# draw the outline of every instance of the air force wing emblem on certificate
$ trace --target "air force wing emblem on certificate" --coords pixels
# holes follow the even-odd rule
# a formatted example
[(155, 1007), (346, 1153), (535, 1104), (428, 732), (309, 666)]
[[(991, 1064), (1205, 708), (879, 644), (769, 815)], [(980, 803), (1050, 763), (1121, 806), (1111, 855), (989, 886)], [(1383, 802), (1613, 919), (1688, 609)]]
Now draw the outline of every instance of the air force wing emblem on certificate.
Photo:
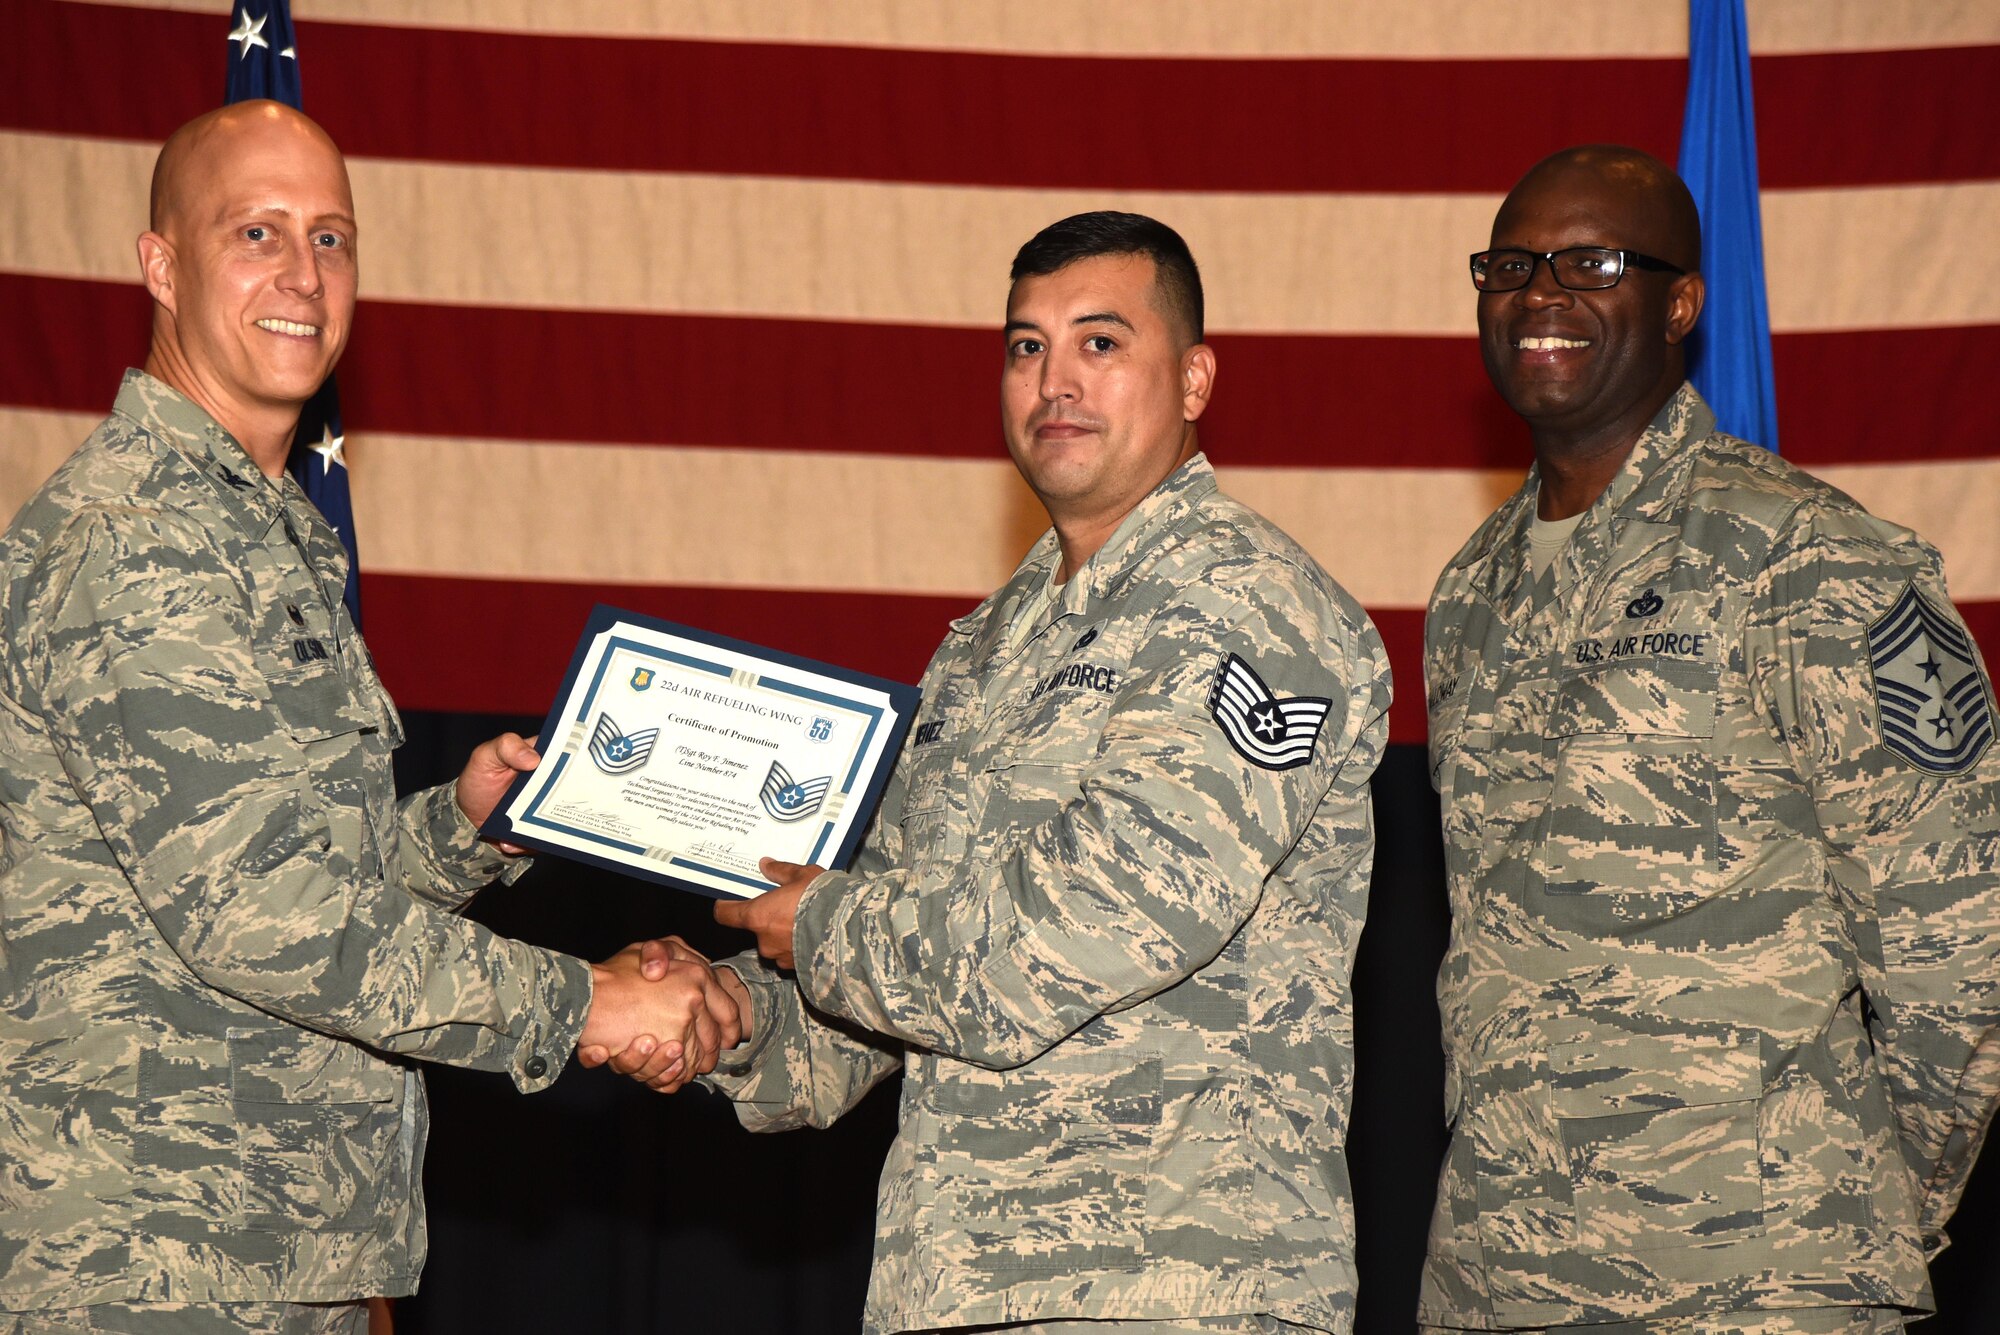
[(1218, 673), (1208, 701), (1211, 714), (1234, 749), (1246, 759), (1261, 767), (1274, 770), (1292, 769), (1309, 762), (1318, 736), (1332, 705), (1325, 697), (1276, 697), (1248, 664), (1232, 652)]
[(598, 768), (606, 774), (621, 775), (637, 769), (645, 764), (657, 740), (659, 728), (652, 728), (624, 735), (609, 714), (600, 715), (588, 745), (589, 754)]
[(1989, 693), (1967, 634), (1911, 585), (1888, 612), (1868, 629), (1868, 642), (1883, 744), (1923, 771), (1938, 774), (1960, 773), (1973, 765), (1993, 739), (1993, 725)]
[(831, 775), (803, 782), (795, 781), (781, 763), (774, 760), (759, 792), (763, 806), (774, 819), (784, 822), (795, 822), (813, 815), (820, 807), (831, 785)]

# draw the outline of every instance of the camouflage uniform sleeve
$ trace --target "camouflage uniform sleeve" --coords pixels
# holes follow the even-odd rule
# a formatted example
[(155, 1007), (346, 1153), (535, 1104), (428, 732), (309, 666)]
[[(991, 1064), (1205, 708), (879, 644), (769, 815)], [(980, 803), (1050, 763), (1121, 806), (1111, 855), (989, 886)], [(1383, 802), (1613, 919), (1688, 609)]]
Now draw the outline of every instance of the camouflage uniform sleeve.
[[(864, 1033), (807, 1007), (794, 980), (761, 960), (753, 951), (715, 964), (733, 969), (752, 996), (751, 1039), (722, 1057), (713, 1073), (701, 1081), (733, 1100), (740, 1123), (752, 1131), (782, 1131), (802, 1126), (825, 1127), (852, 1108), (874, 1085), (901, 1066), (900, 1046)], [(859, 876), (882, 874), (896, 864), (903, 848), (899, 823), (889, 815), (902, 811), (907, 750), (895, 765), (873, 822), (850, 871)]]
[(793, 980), (749, 952), (715, 964), (734, 970), (752, 996), (752, 1037), (737, 1049), (724, 1054), (713, 1073), (701, 1079), (731, 1099), (742, 1126), (757, 1132), (828, 1126), (860, 1101), (867, 1092), (901, 1065), (900, 1047), (809, 1010)]
[[(1782, 730), (1812, 798), (1835, 893), (1873, 1018), (1875, 1049), (1893, 1104), (1903, 1153), (1921, 1196), (1919, 1222), (1928, 1251), (1945, 1246), (1944, 1232), (2000, 1098), (2000, 750), (1991, 745), (1991, 682), (1946, 591), (1938, 554), (1914, 536), (1863, 514), (1809, 503), (1796, 514), (1764, 570), (1747, 638), (1753, 687)], [(1942, 742), (1929, 706), (1920, 706), (1912, 729), (1902, 703), (1921, 698), (1927, 675), (1943, 700), (1956, 677), (1961, 742), (1984, 720), (1987, 742), (1927, 752), (1921, 741)], [(1899, 675), (1919, 685), (1897, 700)], [(1952, 644), (1964, 646), (1954, 668)]]
[[(906, 868), (872, 876), (830, 872), (814, 882), (800, 902), (794, 936), (800, 987), (811, 1004), (868, 1030), (995, 1069), (1025, 1063), (1101, 1013), (1129, 1007), (1180, 981), (1215, 957), (1258, 905), (1265, 879), (1293, 847), (1355, 743), (1387, 711), (1387, 677), (1379, 646), (1303, 570), (1266, 558), (1251, 558), (1188, 571), (1176, 598), (1152, 616), (1092, 750), (1073, 779), (1077, 793), (1056, 815), (1006, 834), (989, 860), (939, 867), (919, 881)], [(1236, 751), (1210, 711), (1210, 690), (1232, 654), (1251, 666), (1278, 696), (1324, 698), (1331, 706), (1307, 764), (1267, 769)]]
[(497, 882), (512, 884), (532, 865), (532, 858), (505, 856), (479, 838), (477, 830), (456, 801), (456, 784), (454, 780), (403, 798), (398, 809), (398, 855), (388, 861), (406, 892), (447, 909), (458, 910), (477, 892)]
[(82, 511), (37, 562), (34, 667), (44, 716), (70, 781), (88, 807), (106, 845), (169, 946), (204, 984), (296, 1023), (394, 1052), (510, 1073), (522, 1089), (540, 1088), (559, 1073), (587, 1014), (592, 984), (584, 962), (502, 938), (395, 891), (379, 877), (362, 877), (332, 836), (334, 820), (354, 820), (317, 793), (304, 745), (278, 720), (255, 654), (248, 608), (201, 526), (170, 513), (125, 505)]

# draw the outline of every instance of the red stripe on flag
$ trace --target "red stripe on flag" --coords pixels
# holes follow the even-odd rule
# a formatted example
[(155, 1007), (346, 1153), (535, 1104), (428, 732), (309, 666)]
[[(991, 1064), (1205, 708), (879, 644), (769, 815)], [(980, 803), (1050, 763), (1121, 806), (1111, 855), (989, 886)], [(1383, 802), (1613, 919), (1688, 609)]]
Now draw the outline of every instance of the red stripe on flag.
[(1386, 609), (1370, 608), (1369, 614), (1384, 642), (1391, 664), (1393, 696), (1390, 712), (1390, 741), (1396, 743), (1421, 743), (1428, 737), (1427, 713), (1423, 671), (1423, 635), (1424, 613), (1415, 609)]
[(548, 709), (591, 609), (600, 602), (896, 680), (916, 682), (952, 619), (972, 609), (977, 599), (725, 588), (603, 586), (568, 583), (525, 583), (380, 574), (363, 570), (363, 598), (368, 611), (368, 641), (392, 696), (405, 708), (490, 713), (536, 713)]
[[(340, 372), (345, 420), (358, 432), (612, 443), (701, 445), (937, 457), (1000, 457), (996, 404), (1000, 348), (998, 332), (812, 321), (453, 307), (367, 301)], [(1222, 391), (1202, 424), (1207, 447), (1224, 463), (1303, 467), (1524, 468), (1530, 455), (1525, 430), (1489, 386), (1472, 338), (1222, 335), (1216, 336)], [(1899, 462), (2000, 456), (1983, 375), (2000, 360), (2000, 325), (1933, 329), (1778, 335), (1773, 347), (1786, 456), (1800, 463)], [(0, 403), (83, 412), (104, 411), (121, 370), (144, 359), (151, 302), (133, 285), (0, 274)]]
[[(1579, 142), (1625, 142), (1673, 159), (1686, 79), (1681, 59), (1451, 60), (1056, 57), (778, 44), (556, 36), (300, 22), (307, 106), (351, 155), (587, 168), (1073, 188), (1262, 191), (1503, 191), (1540, 155)], [(1775, 56), (1754, 60), (1763, 184), (1778, 187), (2000, 177), (1995, 88), (2000, 86), (2000, 46)], [(30, 59), (0, 87), (0, 124), (25, 129), (154, 140), (220, 100), (210, 76), (223, 52), (218, 15), (0, 0), (0, 26)], [(1087, 92), (1080, 133), (1052, 140), (1048, 126), (1069, 113), (1052, 107)], [(1909, 90), (1961, 89), (1957, 96), (1911, 96)]]
[[(369, 641), (392, 696), (406, 709), (506, 714), (543, 714), (551, 703), (589, 612), (601, 600), (632, 610), (897, 680), (916, 682), (951, 619), (972, 609), (973, 600), (911, 596), (700, 588), (605, 588), (572, 584), (520, 584), (363, 573), (363, 593), (369, 612)], [(1370, 609), (1390, 655), (1395, 687), (1390, 739), (1400, 743), (1421, 743), (1427, 735), (1422, 667), (1422, 613), (1414, 609)], [(1991, 663), (2000, 648), (2000, 602), (1960, 603), (1960, 610)]]
[[(550, 583), (529, 584), (363, 573), (363, 596), (369, 619), (368, 640), (385, 683), (400, 706), (407, 709), (509, 714), (543, 714), (549, 707), (592, 607), (601, 602), (900, 681), (916, 682), (953, 619), (971, 610), (977, 600), (921, 596), (679, 587), (621, 587)], [(1422, 614), (1412, 609), (1371, 612), (1390, 650), (1397, 686), (1391, 731), (1398, 741), (1421, 741), (1425, 734), (1420, 662)]]

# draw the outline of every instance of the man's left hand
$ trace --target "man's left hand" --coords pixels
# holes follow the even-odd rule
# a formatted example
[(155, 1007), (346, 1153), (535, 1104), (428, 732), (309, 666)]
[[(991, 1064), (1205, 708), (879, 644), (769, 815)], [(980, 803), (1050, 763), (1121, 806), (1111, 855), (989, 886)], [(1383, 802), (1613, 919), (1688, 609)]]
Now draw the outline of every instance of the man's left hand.
[[(455, 793), (457, 804), (476, 828), (482, 826), (519, 773), (535, 770), (541, 758), (534, 745), (535, 739), (508, 732), (481, 744), (472, 753), (457, 782)], [(521, 846), (497, 842), (496, 847), (503, 853), (518, 855), (525, 851)]]
[(760, 861), (759, 868), (765, 877), (777, 883), (776, 888), (748, 901), (717, 901), (714, 912), (718, 923), (752, 932), (757, 936), (758, 953), (782, 969), (792, 969), (794, 965), (792, 938), (797, 904), (805, 888), (826, 869), (820, 866), (793, 864), (767, 858)]

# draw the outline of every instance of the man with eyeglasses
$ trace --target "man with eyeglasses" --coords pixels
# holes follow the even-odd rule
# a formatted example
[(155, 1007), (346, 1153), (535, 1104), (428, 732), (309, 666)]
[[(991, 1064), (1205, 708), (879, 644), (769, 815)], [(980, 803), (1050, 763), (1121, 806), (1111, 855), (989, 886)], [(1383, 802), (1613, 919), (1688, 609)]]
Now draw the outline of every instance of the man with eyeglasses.
[(1538, 163), (1507, 198), (1472, 269), (1483, 357), (1495, 386), (1532, 429), (1535, 468), (1444, 570), (1430, 606), (1425, 650), (1434, 778), (1442, 798), (1453, 933), (1439, 981), (1453, 1138), (1442, 1175), (1420, 1307), (1426, 1330), (1534, 1330), (1585, 1325), (1596, 1335), (1889, 1333), (1932, 1304), (1927, 1273), (2000, 1095), (2000, 767), (1989, 684), (1930, 546), (1760, 448), (1722, 434), (1685, 376), (1684, 347), (1703, 305), (1699, 218), (1686, 186), (1662, 163), (1630, 149), (1586, 146)]

